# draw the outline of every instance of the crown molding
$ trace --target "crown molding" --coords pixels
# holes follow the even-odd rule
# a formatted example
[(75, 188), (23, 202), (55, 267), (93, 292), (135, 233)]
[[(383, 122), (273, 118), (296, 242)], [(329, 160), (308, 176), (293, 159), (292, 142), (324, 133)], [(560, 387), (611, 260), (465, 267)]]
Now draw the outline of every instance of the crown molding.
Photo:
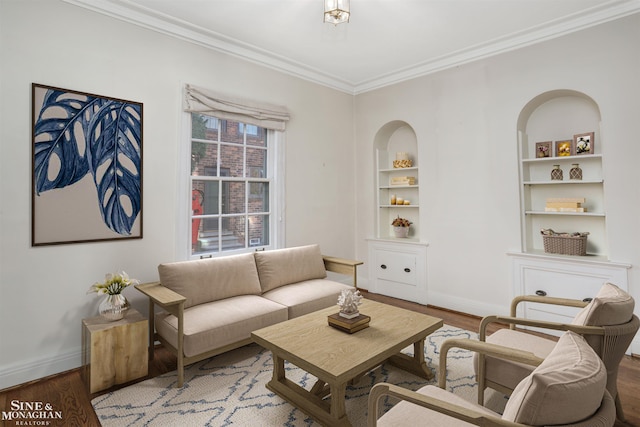
[(261, 48), (232, 39), (222, 34), (208, 30), (157, 12), (120, 0), (116, 2), (108, 0), (62, 0), (66, 2), (117, 19), (229, 55), (327, 87), (354, 95), (370, 91), (496, 55), (542, 42), (640, 12), (640, 0), (613, 0), (565, 18), (553, 21), (537, 27), (524, 30), (408, 67), (400, 69), (360, 82), (351, 82), (334, 75), (320, 72), (306, 65)]

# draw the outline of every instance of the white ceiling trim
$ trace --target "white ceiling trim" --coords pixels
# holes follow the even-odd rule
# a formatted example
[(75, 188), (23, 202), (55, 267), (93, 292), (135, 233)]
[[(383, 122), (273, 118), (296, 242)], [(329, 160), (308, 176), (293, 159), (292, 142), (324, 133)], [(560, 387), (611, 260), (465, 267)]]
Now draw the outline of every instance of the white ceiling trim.
[(519, 33), (515, 33), (461, 50), (426, 62), (392, 72), (358, 84), (354, 88), (354, 93), (361, 93), (433, 73), (499, 54), (518, 49), (555, 38), (640, 12), (640, 2), (634, 0), (611, 7), (610, 5), (591, 9), (587, 12), (574, 15), (571, 19), (564, 18), (558, 22), (547, 24), (536, 29), (528, 29)]
[(545, 41), (640, 12), (640, 0), (627, 0), (613, 1), (567, 18), (535, 28), (516, 33), (445, 55), (435, 59), (360, 82), (350, 82), (333, 75), (319, 72), (306, 65), (258, 47), (232, 39), (220, 34), (136, 5), (124, 6), (105, 0), (62, 0), (69, 3), (127, 22), (236, 57), (312, 82), (351, 94), (362, 93), (478, 60)]

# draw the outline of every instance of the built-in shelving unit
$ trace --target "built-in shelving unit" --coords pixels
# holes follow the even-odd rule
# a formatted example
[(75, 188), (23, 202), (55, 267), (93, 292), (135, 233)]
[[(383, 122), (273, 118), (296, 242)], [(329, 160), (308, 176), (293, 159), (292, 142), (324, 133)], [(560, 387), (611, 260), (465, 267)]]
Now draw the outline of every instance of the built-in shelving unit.
[[(426, 304), (427, 300), (427, 274), (426, 267), (427, 261), (426, 244), (420, 241), (420, 187), (417, 138), (413, 129), (408, 123), (401, 121), (394, 121), (386, 124), (377, 132), (374, 144), (374, 156), (375, 176), (373, 180), (375, 192), (375, 225), (374, 238), (369, 239), (369, 291)], [(412, 224), (407, 238), (396, 238), (391, 223), (398, 216), (408, 219)], [(411, 162), (411, 167), (394, 167), (394, 161), (398, 159), (399, 153), (404, 153)], [(410, 184), (393, 185), (391, 181), (402, 177), (410, 177), (415, 180)], [(408, 204), (397, 204), (398, 199), (409, 200)], [(392, 199), (396, 199), (396, 204), (392, 204)]]
[[(522, 248), (521, 252), (511, 252), (513, 279), (513, 296), (537, 294), (561, 298), (578, 299), (593, 298), (605, 282), (613, 283), (628, 291), (628, 274), (629, 264), (610, 261), (606, 228), (606, 219), (604, 155), (608, 142), (602, 128), (600, 113), (597, 103), (585, 94), (569, 90), (556, 90), (539, 95), (530, 101), (522, 110), (518, 122), (518, 142), (520, 177)], [(588, 232), (587, 256), (550, 254), (544, 252), (544, 245), (540, 230), (550, 228), (558, 232)], [(570, 323), (578, 309), (556, 306), (550, 307), (528, 302), (519, 305), (519, 315), (527, 318)], [(574, 135), (594, 132), (593, 149), (590, 154), (556, 156), (556, 141), (573, 140)], [(549, 198), (560, 199), (585, 199), (586, 212), (545, 212), (546, 203)], [(551, 142), (550, 157), (538, 157), (536, 142)], [(582, 169), (582, 180), (570, 180), (570, 170), (575, 163)], [(551, 180), (551, 170), (559, 164), (564, 180)]]
[[(553, 91), (536, 98), (527, 105), (521, 115), (518, 128), (519, 141), (522, 229), (523, 253), (544, 253), (542, 237), (539, 230), (550, 228), (559, 232), (589, 232), (587, 251), (588, 255), (606, 259), (607, 255), (606, 218), (602, 147), (606, 144), (602, 134), (599, 108), (592, 99), (580, 93), (572, 91)], [(557, 141), (572, 140), (575, 134), (594, 132), (593, 150), (591, 154), (563, 156), (555, 156), (555, 145)], [(546, 201), (550, 198), (584, 198), (586, 212), (545, 212)], [(550, 157), (536, 158), (536, 142), (552, 142)], [(573, 164), (578, 164), (583, 172), (582, 180), (571, 180), (568, 175)], [(551, 180), (551, 170), (558, 164), (564, 175), (564, 180)]]

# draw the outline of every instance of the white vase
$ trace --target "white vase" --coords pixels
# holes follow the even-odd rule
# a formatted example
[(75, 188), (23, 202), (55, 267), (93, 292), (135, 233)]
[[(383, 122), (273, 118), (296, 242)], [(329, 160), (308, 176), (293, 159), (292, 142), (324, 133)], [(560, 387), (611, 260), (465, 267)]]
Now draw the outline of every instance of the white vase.
[(409, 231), (409, 227), (393, 226), (395, 237), (400, 238), (407, 238), (408, 236)]
[(106, 295), (102, 302), (100, 303), (99, 308), (99, 314), (105, 319), (109, 321), (114, 321), (121, 320), (125, 315), (130, 306), (126, 298), (121, 294), (116, 294), (112, 295)]

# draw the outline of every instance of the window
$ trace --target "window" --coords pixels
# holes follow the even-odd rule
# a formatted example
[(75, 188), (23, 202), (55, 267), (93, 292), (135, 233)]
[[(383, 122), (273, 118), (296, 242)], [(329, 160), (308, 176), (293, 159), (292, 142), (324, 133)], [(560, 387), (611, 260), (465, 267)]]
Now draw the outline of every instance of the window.
[(189, 220), (191, 231), (191, 256), (206, 256), (229, 251), (244, 251), (272, 245), (272, 231), (274, 227), (274, 218), (272, 198), (274, 194), (274, 137), (276, 132), (257, 126), (230, 120), (225, 120), (197, 113), (191, 113), (191, 163), (190, 174), (191, 214)]

